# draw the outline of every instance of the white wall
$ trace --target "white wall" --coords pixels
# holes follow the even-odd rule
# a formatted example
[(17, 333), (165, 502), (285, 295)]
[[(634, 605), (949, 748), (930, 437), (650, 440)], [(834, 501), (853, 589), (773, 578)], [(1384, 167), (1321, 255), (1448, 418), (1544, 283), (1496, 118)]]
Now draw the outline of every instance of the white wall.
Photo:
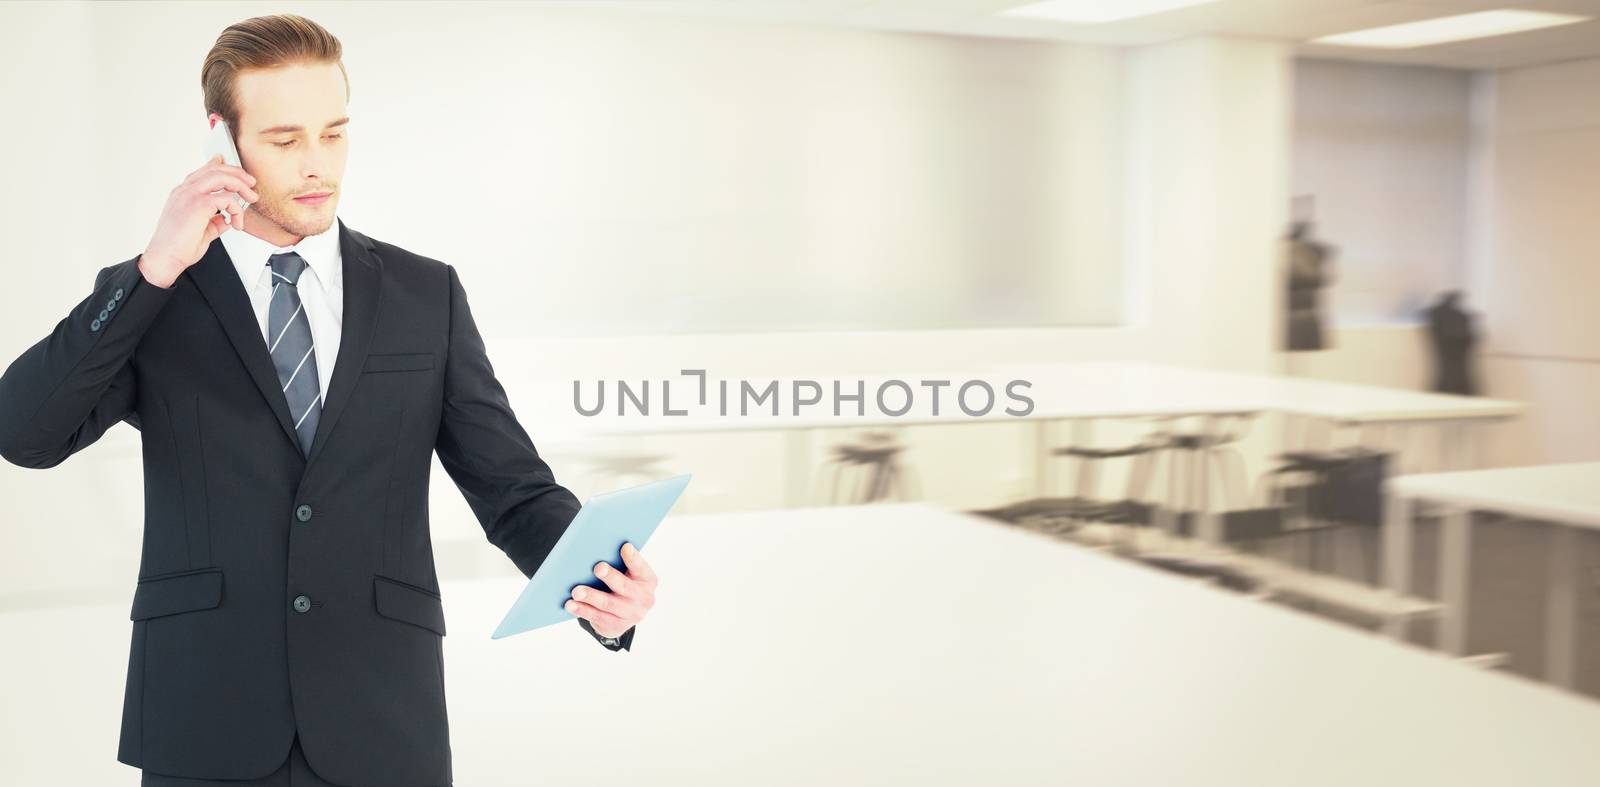
[[(841, 330), (1116, 324), (1120, 318), (1120, 62), (1114, 49), (1023, 41), (629, 17), (562, 4), (402, 4), (374, 17), (357, 4), (316, 4), (301, 9), (343, 37), (352, 84), (351, 158), (340, 213), (356, 228), (457, 265), (482, 308), (485, 333), (505, 337), (629, 335), (692, 331)], [(29, 125), (37, 138), (1, 153), (14, 178), (31, 186), (7, 197), (39, 204), (83, 200), (82, 177), (118, 185), (111, 211), (82, 210), (101, 229), (51, 291), (14, 316), (30, 326), (56, 312), (104, 260), (132, 257), (147, 240), (157, 200), (196, 163), (203, 127), (197, 80), (201, 58), (222, 26), (266, 7), (180, 5), (166, 18), (141, 5), (7, 6), (17, 43), (5, 53), (9, 72), (30, 77), (7, 82), (8, 105), (55, 121)], [(55, 260), (64, 256), (47, 210), (27, 226)]]
[(1416, 326), (1397, 324), (1440, 289), (1462, 287), (1484, 337), (1478, 371), (1485, 394), (1530, 402), (1526, 417), (1490, 430), (1483, 461), (1495, 465), (1600, 459), (1600, 420), (1592, 403), (1600, 400), (1600, 318), (1592, 305), (1600, 288), (1600, 241), (1593, 224), (1600, 209), (1600, 61), (1590, 60), (1506, 71), (1473, 73), (1402, 66), (1296, 61), (1293, 193), (1315, 195), (1318, 236), (1340, 248), (1329, 313), (1346, 325), (1333, 332), (1333, 350), (1294, 356), (1293, 372), (1315, 377), (1425, 388), (1431, 363), (1425, 335)]
[(1200, 38), (1135, 50), (1130, 56), (1127, 134), (1129, 150), (1129, 262), (1134, 272), (1134, 322), (1150, 327), (1147, 358), (1248, 371), (1264, 371), (1272, 364), (1280, 297), (1276, 281), (1277, 248), (1273, 239), (1286, 214), (1283, 197), (1287, 180), (1290, 65), (1284, 45), (1265, 41), (1228, 41)]
[(1295, 61), (1291, 193), (1314, 198), (1314, 237), (1335, 247), (1334, 284), (1324, 291), (1325, 312), (1332, 322), (1366, 324), (1416, 320), (1417, 312), (1439, 292), (1462, 286), (1466, 254), (1472, 130), (1471, 74), (1462, 70), (1301, 59)]
[[(590, 15), (521, 4), (497, 6), (492, 15), (461, 15), (459, 45), (472, 47), (485, 67), (419, 82), (437, 63), (355, 71), (367, 176), (374, 186), (419, 190), (504, 191), (494, 180), (506, 171), (529, 175), (508, 201), (488, 204), (480, 218), (459, 210), (444, 218), (430, 199), (370, 213), (376, 230), (424, 227), (408, 240), (482, 272), (474, 277), (498, 335), (610, 335), (689, 331), (944, 328), (1116, 323), (1120, 268), (1102, 263), (1116, 257), (1117, 65), (1110, 49), (1003, 40)], [(455, 166), (411, 171), (384, 167), (420, 139), (471, 140), (491, 117), (509, 132), (506, 147), (462, 146)], [(378, 34), (364, 21), (345, 25), (369, 62), (405, 64), (412, 36)], [(435, 12), (400, 6), (385, 27), (422, 31)], [(515, 239), (474, 231), (479, 225), (516, 227)], [(518, 267), (535, 269), (552, 286), (530, 287)]]
[(1296, 376), (1422, 390), (1429, 385), (1431, 362), (1426, 334), (1417, 321), (1417, 310), (1441, 290), (1465, 286), (1472, 195), (1474, 111), (1471, 73), (1459, 70), (1299, 58), (1294, 61), (1290, 191), (1295, 198), (1310, 197), (1315, 238), (1334, 247), (1333, 283), (1322, 292), (1329, 349), (1284, 355), (1283, 370)]
[(1600, 58), (1501, 72), (1481, 77), (1478, 96), (1492, 132), (1483, 137), (1478, 152), (1487, 173), (1483, 180), (1485, 231), (1475, 236), (1471, 286), (1484, 312), (1487, 341), (1485, 365), (1489, 385), (1497, 394), (1531, 401), (1534, 410), (1500, 440), (1495, 452), (1513, 462), (1600, 460), (1600, 317), (1595, 307), (1600, 284), (1600, 128)]
[[(1318, 219), (1332, 212), (1346, 229), (1324, 229), (1319, 233), (1341, 247), (1342, 274), (1348, 278), (1350, 238), (1376, 235), (1375, 246), (1408, 227), (1441, 250), (1455, 248), (1448, 266), (1418, 258), (1392, 272), (1392, 283), (1378, 290), (1389, 303), (1402, 304), (1425, 294), (1419, 283), (1441, 288), (1458, 282), (1467, 292), (1467, 307), (1477, 312), (1483, 337), (1478, 372), (1485, 394), (1530, 402), (1527, 416), (1490, 430), (1484, 462), (1499, 465), (1600, 459), (1600, 317), (1593, 305), (1600, 290), (1600, 235), (1594, 228), (1600, 212), (1600, 59), (1473, 74), (1406, 67), (1299, 63), (1295, 168), (1295, 193), (1312, 193), (1308, 183), (1319, 183)], [(1335, 332), (1335, 349), (1295, 358), (1295, 372), (1317, 377), (1425, 388), (1430, 361), (1424, 333), (1412, 325), (1346, 327)], [(1321, 135), (1334, 141), (1334, 129), (1362, 117), (1381, 116), (1372, 127), (1434, 129), (1427, 133), (1377, 135), (1363, 154), (1332, 155), (1337, 146), (1307, 138), (1307, 106), (1323, 118)], [(1352, 317), (1347, 279), (1333, 293), (1344, 318)], [(1375, 206), (1357, 213), (1343, 211), (1320, 193), (1339, 195), (1339, 205), (1364, 201)], [(1396, 176), (1370, 177), (1372, 161), (1396, 162)], [(1463, 127), (1470, 130), (1466, 166), (1456, 160)], [(1438, 192), (1436, 198), (1400, 202), (1393, 195)], [(1374, 139), (1357, 128), (1347, 129), (1350, 140)], [(1468, 98), (1464, 122), (1460, 97), (1464, 79)], [(1461, 196), (1445, 200), (1445, 188)], [(1431, 137), (1437, 151), (1422, 144)]]

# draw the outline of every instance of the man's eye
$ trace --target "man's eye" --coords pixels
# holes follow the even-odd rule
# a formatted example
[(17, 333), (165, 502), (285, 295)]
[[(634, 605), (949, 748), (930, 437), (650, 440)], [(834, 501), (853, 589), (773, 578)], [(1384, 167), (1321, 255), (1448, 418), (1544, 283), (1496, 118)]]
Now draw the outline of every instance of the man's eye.
[(331, 134), (330, 133), (329, 138), (335, 139), (339, 139), (342, 138), (342, 134)]
[(290, 140), (286, 142), (276, 142), (272, 144), (280, 148), (285, 148), (294, 144), (295, 140)]

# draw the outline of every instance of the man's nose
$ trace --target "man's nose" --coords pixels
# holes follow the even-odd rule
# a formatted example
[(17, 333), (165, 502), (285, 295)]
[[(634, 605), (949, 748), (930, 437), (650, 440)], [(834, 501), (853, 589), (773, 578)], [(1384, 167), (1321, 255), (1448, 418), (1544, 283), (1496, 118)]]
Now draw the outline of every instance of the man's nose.
[(326, 163), (332, 153), (320, 150), (313, 150), (303, 154), (301, 166), (301, 175), (304, 180), (311, 181), (320, 181), (320, 173), (326, 170)]

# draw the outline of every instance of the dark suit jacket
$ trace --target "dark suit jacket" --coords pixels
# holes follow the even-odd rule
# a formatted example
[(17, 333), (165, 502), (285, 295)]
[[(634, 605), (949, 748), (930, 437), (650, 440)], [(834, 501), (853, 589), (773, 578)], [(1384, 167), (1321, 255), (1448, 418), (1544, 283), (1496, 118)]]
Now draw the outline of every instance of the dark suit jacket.
[(52, 468), (124, 419), (141, 432), (145, 491), (143, 551), (131, 611), (133, 625), (118, 760), (157, 773), (214, 779), (263, 777), (284, 762), (296, 732), (311, 767), (333, 783), (430, 787), (452, 781), (442, 658), (445, 623), (430, 541), (428, 498), (431, 458), (435, 450), (493, 544), (531, 577), (575, 515), (581, 504), (553, 475), (516, 419), (492, 368), (454, 267), (356, 233), (340, 222), (344, 291), (341, 344), (310, 455), (302, 454), (270, 355), (242, 285), (220, 239), (166, 290), (144, 280), (136, 257), (100, 270), (91, 294), (0, 376), (0, 456), (23, 467)]

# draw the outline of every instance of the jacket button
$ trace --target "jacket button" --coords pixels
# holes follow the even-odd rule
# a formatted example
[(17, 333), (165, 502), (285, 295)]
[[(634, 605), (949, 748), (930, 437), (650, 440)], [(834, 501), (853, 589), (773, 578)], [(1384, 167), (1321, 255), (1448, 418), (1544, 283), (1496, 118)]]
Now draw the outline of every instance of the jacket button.
[(99, 319), (96, 319), (91, 322), (91, 331), (97, 332), (100, 328), (102, 324)]
[(296, 612), (301, 613), (307, 612), (311, 606), (311, 601), (307, 595), (298, 595), (293, 601), (293, 607)]
[(301, 522), (307, 522), (312, 518), (313, 510), (311, 506), (303, 504), (298, 506), (295, 512), (296, 519)]
[(116, 299), (111, 299), (106, 302), (105, 308), (104, 306), (105, 311), (110, 312), (115, 310), (117, 306), (118, 302)]
[(108, 320), (109, 316), (109, 310), (102, 309), (97, 316), (102, 323)]
[(124, 289), (120, 287), (115, 290), (112, 298), (119, 300), (124, 297)]

